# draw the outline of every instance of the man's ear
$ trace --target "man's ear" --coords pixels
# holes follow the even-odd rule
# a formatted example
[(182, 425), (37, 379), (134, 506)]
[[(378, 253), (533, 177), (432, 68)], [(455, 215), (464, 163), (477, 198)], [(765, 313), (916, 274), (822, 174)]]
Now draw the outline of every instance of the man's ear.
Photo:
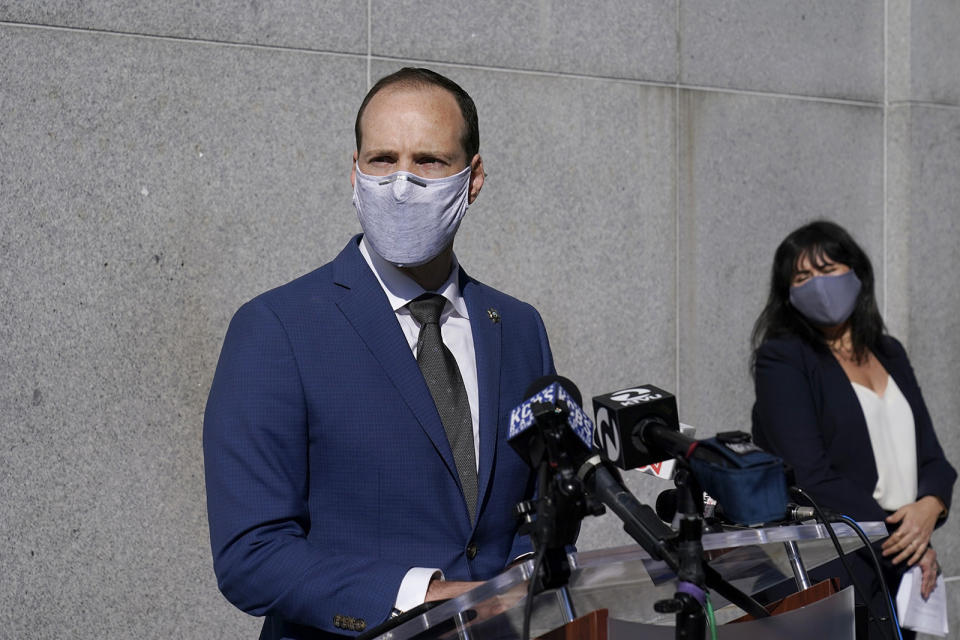
[(350, 174), (350, 178), (351, 186), (355, 188), (356, 172), (358, 156), (358, 152), (354, 151), (352, 156), (352, 160), (353, 160)]
[(470, 164), (471, 168), (471, 172), (468, 199), (468, 203), (473, 204), (483, 185), (485, 176), (481, 155), (477, 154), (473, 158)]

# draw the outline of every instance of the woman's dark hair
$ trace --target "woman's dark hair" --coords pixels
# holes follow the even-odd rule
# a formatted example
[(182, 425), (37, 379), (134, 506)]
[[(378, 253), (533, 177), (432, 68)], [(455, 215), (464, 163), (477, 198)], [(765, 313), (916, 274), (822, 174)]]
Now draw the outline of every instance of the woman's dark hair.
[(874, 273), (868, 257), (844, 228), (830, 221), (821, 220), (804, 225), (788, 235), (776, 250), (772, 269), (770, 291), (766, 305), (755, 323), (752, 335), (752, 345), (755, 357), (757, 348), (768, 339), (787, 336), (796, 336), (816, 347), (827, 348), (825, 338), (821, 331), (793, 307), (789, 300), (789, 293), (798, 262), (806, 254), (814, 266), (821, 268), (828, 260), (850, 266), (861, 282), (861, 289), (854, 309), (849, 319), (854, 358), (860, 362), (866, 355), (867, 349), (876, 349), (885, 329), (877, 305), (874, 290)]

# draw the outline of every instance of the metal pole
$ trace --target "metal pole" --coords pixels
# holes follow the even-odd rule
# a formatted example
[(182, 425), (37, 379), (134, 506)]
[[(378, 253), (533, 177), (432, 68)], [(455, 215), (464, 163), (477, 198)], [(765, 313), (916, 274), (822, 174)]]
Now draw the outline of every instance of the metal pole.
[(792, 568), (797, 586), (799, 592), (811, 587), (810, 580), (800, 555), (798, 547), (795, 541), (784, 542), (785, 549)]

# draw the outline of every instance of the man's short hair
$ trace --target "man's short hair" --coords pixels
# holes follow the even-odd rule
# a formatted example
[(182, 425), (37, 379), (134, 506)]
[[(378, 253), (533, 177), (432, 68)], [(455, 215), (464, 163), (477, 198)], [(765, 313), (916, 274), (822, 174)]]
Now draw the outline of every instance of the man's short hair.
[(443, 88), (452, 94), (458, 103), (464, 122), (464, 130), (462, 134), (461, 141), (469, 162), (479, 151), (479, 127), (476, 107), (471, 97), (455, 82), (444, 76), (426, 68), (405, 67), (394, 73), (383, 77), (374, 84), (364, 98), (358, 111), (355, 123), (355, 134), (357, 151), (361, 149), (361, 118), (369, 101), (379, 92), (386, 88), (395, 86), (399, 87), (420, 88), (432, 86)]

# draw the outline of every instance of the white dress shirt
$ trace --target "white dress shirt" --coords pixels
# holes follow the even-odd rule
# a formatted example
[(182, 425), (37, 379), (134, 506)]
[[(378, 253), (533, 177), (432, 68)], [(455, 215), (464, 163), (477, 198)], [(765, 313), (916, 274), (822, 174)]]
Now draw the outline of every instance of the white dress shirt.
[[(466, 389), (470, 410), (474, 440), (475, 459), (479, 465), (479, 411), (476, 357), (468, 311), (459, 286), (459, 264), (454, 254), (450, 276), (435, 292), (447, 299), (440, 320), (441, 335), (444, 343), (455, 357)], [(420, 328), (407, 307), (408, 303), (427, 291), (394, 265), (385, 260), (369, 247), (364, 236), (358, 248), (379, 282), (388, 299), (411, 350), (415, 357)], [(405, 611), (423, 603), (430, 581), (435, 577), (444, 577), (438, 568), (412, 567), (402, 581), (394, 607), (400, 611)]]

